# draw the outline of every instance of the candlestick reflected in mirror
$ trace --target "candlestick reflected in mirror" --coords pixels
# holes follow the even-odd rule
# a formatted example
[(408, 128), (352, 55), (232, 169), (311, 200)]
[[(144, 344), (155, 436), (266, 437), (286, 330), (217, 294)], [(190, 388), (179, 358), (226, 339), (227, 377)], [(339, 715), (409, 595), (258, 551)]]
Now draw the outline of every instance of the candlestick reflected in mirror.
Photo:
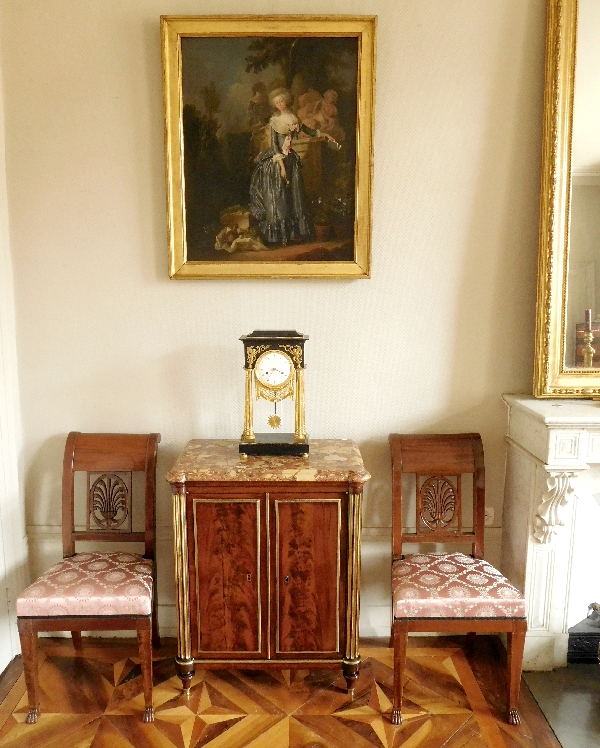
[(590, 368), (593, 366), (593, 361), (595, 350), (591, 344), (594, 339), (594, 336), (592, 330), (592, 309), (585, 309), (585, 325), (583, 353), (583, 366)]

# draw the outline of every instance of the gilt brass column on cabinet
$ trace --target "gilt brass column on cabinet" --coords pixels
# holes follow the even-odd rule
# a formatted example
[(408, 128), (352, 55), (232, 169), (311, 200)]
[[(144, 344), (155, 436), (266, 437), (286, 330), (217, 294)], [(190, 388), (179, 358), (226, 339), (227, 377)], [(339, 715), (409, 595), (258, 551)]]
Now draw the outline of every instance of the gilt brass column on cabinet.
[(273, 456), (240, 456), (236, 440), (194, 440), (189, 443), (166, 478), (171, 482), (174, 500), (178, 646), (177, 669), (185, 689), (189, 685), (196, 663), (205, 668), (228, 668), (342, 667), (349, 690), (354, 686), (360, 663), (358, 632), (360, 589), (360, 540), (363, 484), (370, 478), (355, 443), (345, 440), (311, 440), (309, 457)]

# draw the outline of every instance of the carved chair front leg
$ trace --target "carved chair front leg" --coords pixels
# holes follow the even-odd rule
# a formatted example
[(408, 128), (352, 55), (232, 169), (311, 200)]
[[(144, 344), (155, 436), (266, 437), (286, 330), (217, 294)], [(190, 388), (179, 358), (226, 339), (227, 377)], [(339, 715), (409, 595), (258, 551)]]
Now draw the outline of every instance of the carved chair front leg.
[(405, 668), (408, 640), (408, 622), (404, 620), (398, 619), (393, 622), (394, 671), (393, 706), (391, 716), (391, 724), (398, 725), (402, 724), (402, 716), (401, 712), (403, 692), (404, 672)]
[(518, 702), (520, 690), (523, 657), (526, 631), (527, 631), (527, 624), (525, 620), (515, 620), (512, 632), (509, 632), (507, 637), (508, 677), (508, 714), (507, 721), (509, 724), (516, 725), (520, 724), (520, 716), (518, 710)]
[(141, 665), (145, 707), (143, 718), (144, 723), (154, 722), (153, 694), (152, 651), (152, 624), (150, 618), (143, 619), (138, 626), (137, 632), (140, 661)]
[(26, 720), (26, 724), (34, 724), (38, 721), (40, 713), (39, 702), (37, 634), (30, 619), (22, 618), (18, 618), (18, 628), (21, 645), (25, 679), (28, 697), (28, 714)]

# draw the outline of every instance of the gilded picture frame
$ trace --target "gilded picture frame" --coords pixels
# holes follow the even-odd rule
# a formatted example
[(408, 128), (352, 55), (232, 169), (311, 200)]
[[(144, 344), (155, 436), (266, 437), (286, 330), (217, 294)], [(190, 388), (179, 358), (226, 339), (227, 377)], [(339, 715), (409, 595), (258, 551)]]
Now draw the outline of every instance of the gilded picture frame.
[(161, 16), (164, 98), (169, 274), (172, 279), (279, 277), (365, 278), (370, 276), (372, 179), (376, 16), (289, 16)]

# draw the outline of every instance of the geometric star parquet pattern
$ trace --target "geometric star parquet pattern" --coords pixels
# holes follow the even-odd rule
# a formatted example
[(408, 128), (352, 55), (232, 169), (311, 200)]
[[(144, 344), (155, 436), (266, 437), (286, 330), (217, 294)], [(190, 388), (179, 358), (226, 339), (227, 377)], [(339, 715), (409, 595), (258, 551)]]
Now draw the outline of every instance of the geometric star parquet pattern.
[(394, 726), (389, 722), (392, 694), (392, 650), (384, 647), (360, 647), (363, 660), (353, 699), (346, 693), (344, 680), (339, 670), (208, 671), (196, 670), (189, 697), (184, 696), (174, 668), (173, 647), (164, 647), (155, 655), (154, 670), (155, 723), (144, 724), (141, 719), (144, 708), (140, 667), (135, 645), (86, 644), (80, 657), (76, 654), (69, 639), (44, 639), (40, 645), (41, 717), (36, 725), (26, 725), (27, 703), (22, 674), (0, 706), (0, 748), (357, 748), (559, 748), (533, 701), (522, 713), (522, 725), (509, 727), (502, 719), (502, 683), (496, 683), (501, 669), (488, 662), (476, 675), (460, 647), (450, 644), (432, 645), (409, 646), (402, 726)]

